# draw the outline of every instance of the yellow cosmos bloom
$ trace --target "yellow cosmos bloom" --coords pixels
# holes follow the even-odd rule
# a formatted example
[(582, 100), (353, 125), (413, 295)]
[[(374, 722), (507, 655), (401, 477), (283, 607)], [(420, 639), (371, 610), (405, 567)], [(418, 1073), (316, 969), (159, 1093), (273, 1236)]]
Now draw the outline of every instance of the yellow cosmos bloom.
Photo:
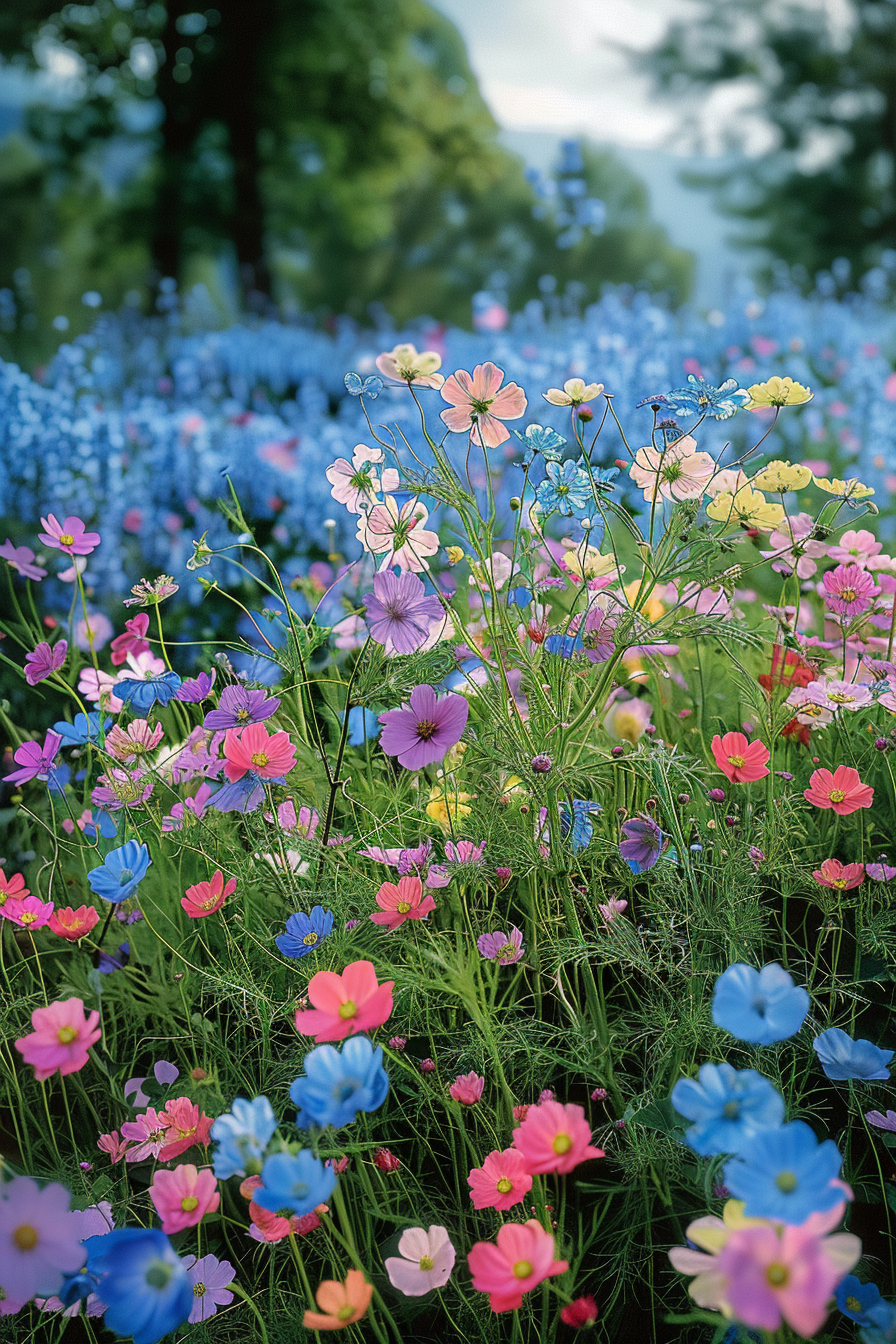
[(768, 531), (778, 527), (785, 517), (785, 512), (781, 505), (767, 501), (761, 492), (747, 485), (733, 494), (726, 492), (718, 496), (707, 505), (707, 514), (712, 520), (728, 523), (735, 523)]
[(453, 790), (449, 791), (443, 786), (436, 785), (432, 788), (426, 810), (427, 815), (447, 832), (456, 827), (460, 818), (470, 815), (472, 810), (467, 804), (473, 796), (469, 793)]
[(870, 497), (875, 493), (874, 489), (863, 484), (856, 478), (850, 478), (846, 480), (819, 478), (815, 476), (814, 481), (816, 486), (826, 492), (844, 499), (861, 499)]
[(446, 554), (450, 565), (453, 566), (460, 562), (464, 557), (465, 553), (462, 547), (458, 546), (448, 546), (446, 549)]
[(774, 460), (761, 470), (750, 482), (755, 489), (782, 492), (802, 489), (812, 478), (812, 473), (807, 467), (782, 460)]
[(560, 562), (564, 570), (582, 580), (588, 580), (609, 575), (616, 569), (616, 558), (612, 553), (604, 555), (594, 546), (573, 543), (565, 549)]
[(746, 408), (749, 410), (768, 407), (779, 407), (803, 404), (811, 400), (814, 395), (810, 389), (796, 382), (790, 377), (782, 378), (775, 376), (762, 383), (758, 383), (749, 387), (748, 391), (751, 399)]
[(636, 609), (634, 605), (641, 585), (641, 580), (637, 579), (625, 585), (623, 590), (630, 606), (647, 617), (650, 622), (657, 622), (665, 613), (666, 607), (655, 593), (649, 594)]
[(563, 389), (552, 388), (543, 394), (544, 399), (554, 406), (575, 406), (594, 399), (603, 392), (604, 384), (592, 383), (586, 385), (582, 378), (574, 378), (566, 381)]

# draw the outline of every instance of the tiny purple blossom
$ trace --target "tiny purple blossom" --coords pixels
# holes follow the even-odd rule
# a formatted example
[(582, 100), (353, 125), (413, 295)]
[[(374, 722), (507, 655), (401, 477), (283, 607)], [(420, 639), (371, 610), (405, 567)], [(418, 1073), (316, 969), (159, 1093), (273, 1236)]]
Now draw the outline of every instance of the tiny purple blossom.
[(182, 1262), (188, 1273), (188, 1278), (193, 1290), (194, 1302), (188, 1320), (190, 1324), (200, 1323), (215, 1315), (218, 1307), (228, 1305), (233, 1301), (233, 1293), (226, 1290), (237, 1273), (228, 1261), (220, 1261), (213, 1255), (209, 1254), (198, 1260), (192, 1254), (182, 1258)]
[(46, 734), (43, 747), (35, 740), (25, 742), (14, 754), (14, 762), (22, 768), (4, 777), (4, 782), (19, 784), (36, 779), (44, 783), (48, 780), (63, 740), (59, 734), (49, 730)]
[(25, 673), (26, 680), (30, 686), (35, 686), (53, 673), (60, 670), (66, 660), (68, 649), (67, 643), (64, 639), (58, 641), (53, 647), (46, 641), (40, 642), (32, 652), (26, 654), (25, 659), (26, 666)]
[(509, 934), (499, 931), (480, 935), (477, 941), (477, 946), (482, 958), (499, 961), (501, 965), (510, 965), (519, 962), (524, 954), (523, 941), (523, 934), (517, 927), (511, 926)]
[(634, 818), (623, 823), (621, 829), (625, 838), (619, 845), (620, 856), (636, 874), (649, 870), (656, 864), (662, 849), (663, 833), (657, 824), (648, 818)]
[(890, 882), (896, 875), (896, 868), (888, 865), (883, 855), (880, 863), (870, 863), (865, 865), (865, 871), (868, 877), (875, 881)]
[(402, 767), (415, 770), (443, 759), (447, 753), (460, 740), (466, 725), (470, 707), (462, 695), (451, 694), (438, 698), (434, 689), (428, 685), (420, 685), (411, 692), (409, 704), (380, 714), (379, 721), (384, 726), (379, 743), (386, 754), (397, 757)]
[(224, 688), (219, 698), (218, 707), (206, 714), (203, 725), (207, 729), (222, 730), (239, 728), (265, 720), (275, 713), (281, 702), (277, 697), (268, 698), (262, 689), (249, 689), (240, 685), (232, 685)]
[(199, 703), (208, 698), (216, 680), (216, 671), (214, 668), (210, 674), (203, 672), (197, 677), (184, 680), (179, 688), (175, 698), (181, 702), (194, 703)]
[(427, 641), (432, 624), (444, 619), (442, 604), (436, 596), (426, 597), (423, 582), (413, 573), (394, 573), (389, 569), (375, 575), (373, 582), (374, 591), (365, 595), (363, 599), (371, 638), (383, 646), (388, 654), (411, 654)]
[(0, 558), (5, 559), (12, 569), (16, 570), (23, 578), (40, 581), (46, 576), (47, 570), (33, 563), (36, 557), (34, 552), (27, 546), (16, 547), (8, 537), (6, 541), (0, 548)]
[(200, 820), (205, 812), (206, 806), (214, 791), (209, 783), (203, 782), (195, 795), (173, 805), (170, 814), (162, 819), (162, 832), (169, 832), (181, 829), (192, 820)]
[(888, 1110), (885, 1115), (878, 1111), (871, 1111), (865, 1114), (865, 1118), (869, 1124), (881, 1129), (896, 1132), (896, 1112)]
[(41, 518), (41, 523), (45, 530), (38, 534), (40, 541), (51, 548), (58, 549), (72, 556), (85, 556), (91, 553), (101, 542), (100, 534), (86, 531), (84, 522), (76, 516), (68, 516), (60, 523), (51, 512), (46, 518)]

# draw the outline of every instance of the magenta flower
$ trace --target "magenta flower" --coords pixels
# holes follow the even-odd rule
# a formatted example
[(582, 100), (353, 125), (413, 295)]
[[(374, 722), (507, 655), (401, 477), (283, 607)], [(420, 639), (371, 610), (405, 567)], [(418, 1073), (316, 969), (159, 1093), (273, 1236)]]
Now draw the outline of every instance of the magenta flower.
[(823, 576), (823, 595), (826, 606), (832, 611), (849, 618), (866, 612), (871, 605), (873, 598), (879, 594), (881, 590), (875, 583), (871, 575), (855, 564), (838, 566)]
[(14, 762), (22, 768), (4, 777), (4, 782), (19, 784), (36, 779), (44, 783), (48, 780), (63, 740), (59, 734), (49, 730), (46, 734), (43, 747), (35, 740), (24, 743), (14, 754)]
[(54, 902), (43, 902), (39, 897), (29, 894), (22, 898), (9, 898), (0, 909), (0, 917), (5, 917), (22, 928), (33, 931), (47, 925), (54, 910)]
[(379, 714), (379, 720), (383, 727), (380, 744), (386, 754), (397, 757), (401, 765), (408, 769), (417, 769), (443, 759), (447, 752), (460, 740), (467, 722), (470, 707), (462, 695), (452, 694), (438, 698), (434, 689), (428, 685), (417, 686), (411, 693), (409, 705)]
[(54, 647), (42, 640), (34, 650), (25, 656), (26, 669), (25, 676), (29, 685), (34, 686), (48, 677), (54, 672), (59, 671), (66, 661), (68, 646), (64, 639), (58, 641)]
[(188, 1272), (188, 1278), (193, 1290), (194, 1302), (188, 1321), (191, 1325), (201, 1323), (215, 1314), (219, 1306), (230, 1305), (234, 1294), (226, 1289), (236, 1276), (233, 1266), (226, 1260), (222, 1262), (213, 1255), (207, 1255), (198, 1260), (191, 1254), (181, 1259)]
[(486, 959), (499, 961), (501, 965), (510, 965), (520, 961), (524, 954), (523, 941), (523, 934), (518, 928), (511, 926), (509, 935), (501, 931), (480, 935), (477, 941), (477, 947), (482, 957)]
[(881, 863), (870, 863), (865, 865), (865, 869), (868, 876), (876, 881), (880, 881), (887, 882), (896, 876), (896, 868), (887, 864), (885, 856), (881, 856)]
[(136, 657), (141, 654), (149, 652), (150, 646), (145, 637), (149, 626), (149, 616), (145, 613), (140, 613), (125, 622), (125, 632), (115, 637), (111, 643), (111, 661), (113, 665), (118, 666), (126, 662), (129, 653)]
[(456, 864), (482, 864), (484, 860), (485, 841), (477, 845), (467, 840), (460, 840), (456, 843), (450, 840), (445, 843), (445, 855), (449, 863)]
[(202, 783), (195, 796), (187, 798), (182, 802), (175, 803), (171, 809), (171, 813), (163, 819), (161, 828), (164, 833), (182, 829), (184, 825), (199, 819), (204, 815), (207, 803), (214, 791), (208, 783)]
[(417, 575), (409, 572), (396, 574), (389, 569), (376, 573), (373, 582), (374, 593), (364, 594), (363, 603), (367, 610), (367, 622), (371, 638), (377, 643), (383, 645), (387, 654), (411, 654), (427, 641), (432, 624), (444, 620), (442, 604), (437, 596), (426, 596), (424, 585)]
[(469, 1106), (474, 1105), (480, 1101), (484, 1090), (485, 1080), (483, 1076), (477, 1075), (474, 1071), (464, 1075), (458, 1075), (449, 1088), (450, 1096), (461, 1104)]
[(18, 572), (25, 578), (40, 581), (46, 576), (47, 571), (33, 563), (35, 559), (35, 553), (27, 546), (16, 547), (8, 537), (6, 541), (0, 548), (0, 557), (6, 560), (10, 567)]
[[(168, 1125), (164, 1113), (159, 1113), (150, 1105), (145, 1112), (139, 1115), (132, 1121), (124, 1122), (121, 1126), (122, 1139), (134, 1145), (126, 1150), (122, 1147), (127, 1163), (139, 1162), (149, 1158), (156, 1159), (165, 1143)], [(115, 1160), (110, 1152), (110, 1160)]]
[(87, 556), (102, 542), (99, 533), (86, 532), (84, 522), (76, 516), (67, 516), (61, 524), (51, 512), (47, 518), (41, 518), (41, 523), (45, 530), (38, 534), (39, 540), (49, 547), (63, 551), (72, 556)]

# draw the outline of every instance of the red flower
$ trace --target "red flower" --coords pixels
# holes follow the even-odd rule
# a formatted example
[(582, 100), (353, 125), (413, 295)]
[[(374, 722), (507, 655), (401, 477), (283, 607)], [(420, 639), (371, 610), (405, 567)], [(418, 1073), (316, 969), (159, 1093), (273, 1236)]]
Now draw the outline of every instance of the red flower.
[(185, 895), (181, 900), (181, 905), (191, 919), (201, 918), (216, 912), (222, 907), (226, 899), (236, 888), (236, 879), (232, 878), (225, 885), (222, 870), (215, 870), (210, 880), (198, 883), (188, 888)]
[(392, 1173), (398, 1170), (401, 1165), (400, 1160), (385, 1147), (377, 1147), (372, 1154), (372, 1159), (376, 1167), (380, 1170), (386, 1173)]
[(848, 815), (857, 810), (872, 806), (874, 789), (862, 783), (858, 773), (853, 767), (839, 766), (832, 772), (826, 768), (816, 769), (810, 778), (808, 789), (804, 790), (804, 797), (818, 808), (831, 809), (838, 815)]
[(780, 688), (791, 689), (804, 687), (816, 678), (816, 672), (809, 663), (793, 650), (785, 650), (782, 645), (775, 643), (772, 650), (771, 672), (758, 675), (758, 682), (770, 695), (773, 690)]
[(70, 941), (77, 941), (91, 931), (100, 919), (95, 907), (82, 905), (76, 910), (72, 908), (58, 908), (50, 915), (49, 926), (54, 934)]
[(769, 774), (767, 763), (770, 757), (769, 749), (760, 741), (756, 740), (750, 743), (742, 732), (730, 732), (721, 736), (717, 735), (712, 739), (711, 747), (717, 766), (731, 782), (748, 783), (756, 781)]
[(584, 1296), (576, 1299), (562, 1309), (560, 1315), (563, 1322), (571, 1327), (579, 1328), (592, 1325), (598, 1318), (598, 1309), (595, 1299), (590, 1296)]

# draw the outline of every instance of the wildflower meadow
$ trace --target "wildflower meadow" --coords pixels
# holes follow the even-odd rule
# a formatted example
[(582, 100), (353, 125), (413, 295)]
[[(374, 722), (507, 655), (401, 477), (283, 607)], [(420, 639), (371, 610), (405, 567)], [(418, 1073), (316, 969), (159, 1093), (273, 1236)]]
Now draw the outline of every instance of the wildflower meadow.
[(830, 276), (811, 294), (744, 295), (707, 320), (619, 290), (583, 314), (551, 298), (479, 332), (312, 330), (269, 323), (216, 332), (176, 299), (154, 320), (112, 316), (60, 352), (38, 382), (3, 364), (1, 507), (17, 522), (2, 547), (4, 795), (0, 913), (3, 1037), (0, 1049), (0, 1337), (12, 1340), (294, 1344), (340, 1330), (346, 1340), (731, 1344), (896, 1340), (896, 1120), (890, 1079), (896, 926), (896, 610), (893, 267), (844, 295)]

